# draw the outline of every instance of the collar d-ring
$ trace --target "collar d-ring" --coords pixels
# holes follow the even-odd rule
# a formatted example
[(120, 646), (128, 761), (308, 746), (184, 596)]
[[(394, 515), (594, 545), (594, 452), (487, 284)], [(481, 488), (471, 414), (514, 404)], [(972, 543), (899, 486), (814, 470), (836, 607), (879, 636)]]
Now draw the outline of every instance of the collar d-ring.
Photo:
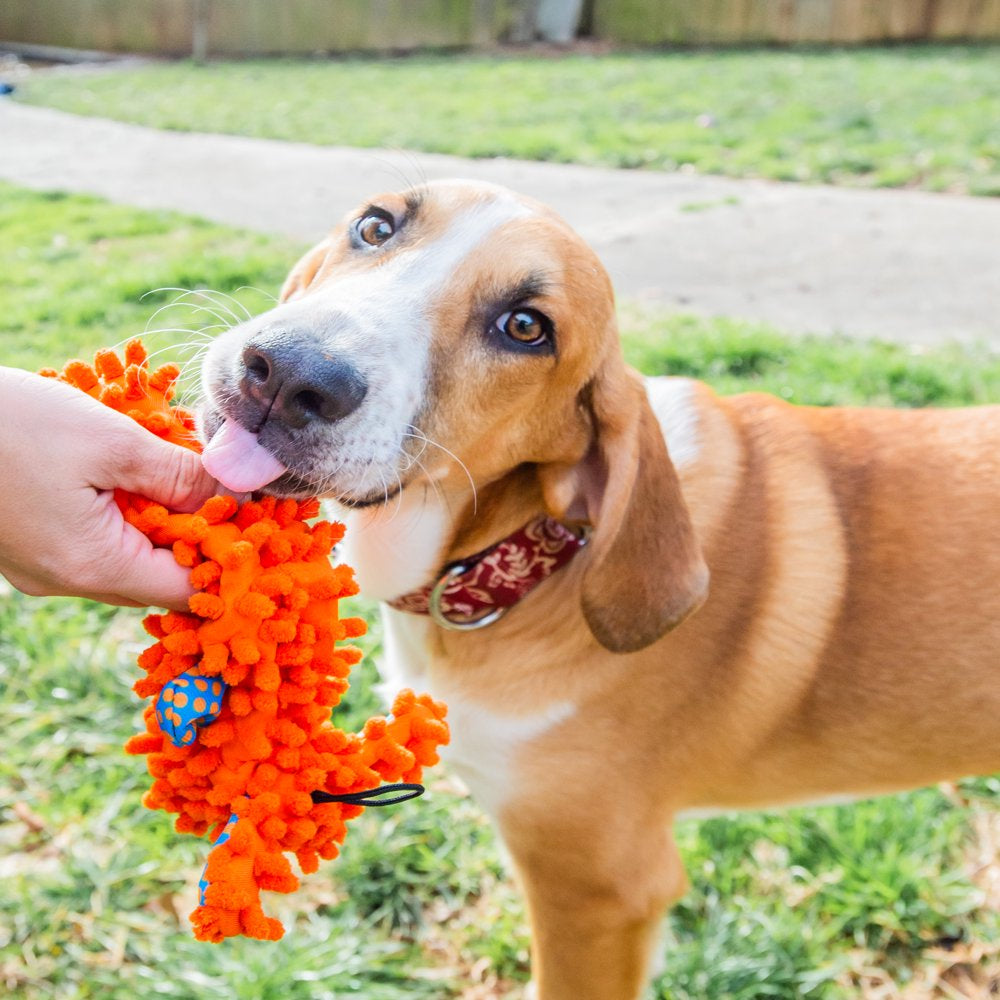
[(537, 586), (568, 562), (588, 542), (589, 528), (585, 525), (567, 525), (546, 515), (541, 514), (491, 547), (446, 566), (434, 583), (390, 601), (389, 606), (397, 610), (428, 615), (442, 628), (459, 632), (480, 629), (495, 622)]
[(497, 606), (478, 617), (470, 620), (453, 619), (448, 617), (442, 606), (442, 599), (444, 592), (454, 579), (465, 574), (472, 566), (460, 563), (445, 570), (431, 591), (428, 600), (428, 614), (435, 623), (444, 628), (455, 631), (472, 631), (489, 625), (497, 621), (510, 609), (506, 606)]

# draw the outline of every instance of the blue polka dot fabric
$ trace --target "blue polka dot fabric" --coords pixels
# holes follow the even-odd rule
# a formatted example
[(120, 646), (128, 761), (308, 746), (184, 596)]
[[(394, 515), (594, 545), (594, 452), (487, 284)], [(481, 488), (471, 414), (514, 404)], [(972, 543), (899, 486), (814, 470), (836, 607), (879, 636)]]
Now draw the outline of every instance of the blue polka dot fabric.
[(207, 678), (188, 671), (163, 686), (155, 704), (156, 719), (162, 731), (175, 746), (183, 747), (192, 744), (197, 737), (198, 728), (212, 722), (221, 710), (223, 697), (228, 686), (218, 678)]
[[(233, 829), (239, 817), (234, 813), (230, 817), (226, 825), (219, 835), (213, 843), (213, 847), (217, 846), (224, 843), (229, 840)], [(201, 874), (199, 882), (199, 905), (206, 906), (206, 893), (210, 884), (207, 878), (207, 862)]]

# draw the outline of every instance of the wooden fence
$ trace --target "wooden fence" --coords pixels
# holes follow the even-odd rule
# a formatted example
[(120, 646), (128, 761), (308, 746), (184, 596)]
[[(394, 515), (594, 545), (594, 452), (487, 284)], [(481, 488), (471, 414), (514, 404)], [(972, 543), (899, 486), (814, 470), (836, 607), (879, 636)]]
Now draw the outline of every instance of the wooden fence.
[(0, 41), (100, 51), (178, 55), (257, 55), (365, 51), (402, 51), (423, 48), (467, 48), (492, 43), (506, 31), (507, 0), (0, 0)]
[[(560, 0), (0, 0), (0, 42), (119, 52), (207, 56), (333, 53), (356, 51), (402, 51), (426, 48), (478, 48), (504, 41), (529, 39)], [(1000, 0), (586, 0), (575, 0), (575, 10), (582, 10), (585, 27), (595, 37), (615, 43), (643, 45), (846, 43), (910, 40), (1000, 39)]]
[(784, 44), (807, 43), (836, 44), (913, 40), (1000, 40), (1000, 0), (595, 0), (593, 30), (596, 36), (626, 43), (649, 45), (678, 44)]

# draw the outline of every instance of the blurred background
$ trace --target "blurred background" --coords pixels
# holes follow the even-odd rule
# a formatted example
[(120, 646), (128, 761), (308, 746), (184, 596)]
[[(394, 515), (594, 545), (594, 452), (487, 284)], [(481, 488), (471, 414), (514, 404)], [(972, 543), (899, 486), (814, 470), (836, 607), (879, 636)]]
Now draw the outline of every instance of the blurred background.
[[(615, 276), (626, 357), (645, 372), (703, 377), (721, 391), (765, 390), (803, 404), (949, 405), (1000, 400), (1000, 0), (1, 0), (0, 14), (0, 364), (39, 369), (140, 334), (161, 359), (186, 362), (183, 399), (196, 405), (198, 357), (213, 335), (271, 303), (291, 262), (364, 192), (457, 171), (503, 181), (551, 198), (596, 246)], [(281, 943), (197, 944), (187, 925), (208, 844), (174, 832), (170, 818), (140, 805), (149, 776), (121, 745), (141, 724), (135, 658), (146, 643), (138, 613), (71, 600), (26, 598), (0, 582), (0, 996), (23, 998), (298, 1000), (521, 997), (529, 972), (523, 908), (488, 822), (445, 769), (431, 775), (426, 798), (354, 821), (342, 853), (292, 895), (264, 899), (288, 930)], [(1000, 993), (1000, 778), (982, 777), (856, 804), (683, 823), (678, 833), (693, 887), (667, 919), (655, 1000), (985, 1000)], [(370, 620), (364, 658), (333, 721), (349, 731), (380, 708), (373, 690), (381, 642), (376, 608), (359, 599), (350, 610)]]
[(699, 0), (363, 0), (148, 0), (6, 0), (0, 11), (0, 37), (12, 42), (93, 50), (197, 57), (339, 53), (360, 51), (399, 52), (425, 48), (465, 48), (543, 41), (566, 45), (581, 37), (616, 45), (713, 44), (833, 44), (905, 41), (996, 39), (1000, 34), (1000, 12), (991, 0)]

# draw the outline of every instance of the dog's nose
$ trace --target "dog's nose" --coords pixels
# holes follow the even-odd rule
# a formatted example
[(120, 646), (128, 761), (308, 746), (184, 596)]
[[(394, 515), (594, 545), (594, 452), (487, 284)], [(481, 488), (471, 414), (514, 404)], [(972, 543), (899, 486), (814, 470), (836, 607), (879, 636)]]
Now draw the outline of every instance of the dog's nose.
[(344, 418), (357, 409), (367, 393), (367, 382), (354, 366), (341, 358), (320, 351), (314, 346), (288, 342), (284, 343), (250, 343), (242, 353), (243, 371), (240, 390), (262, 408), (261, 417), (273, 418), (292, 428), (300, 428), (313, 421), (335, 422)]

